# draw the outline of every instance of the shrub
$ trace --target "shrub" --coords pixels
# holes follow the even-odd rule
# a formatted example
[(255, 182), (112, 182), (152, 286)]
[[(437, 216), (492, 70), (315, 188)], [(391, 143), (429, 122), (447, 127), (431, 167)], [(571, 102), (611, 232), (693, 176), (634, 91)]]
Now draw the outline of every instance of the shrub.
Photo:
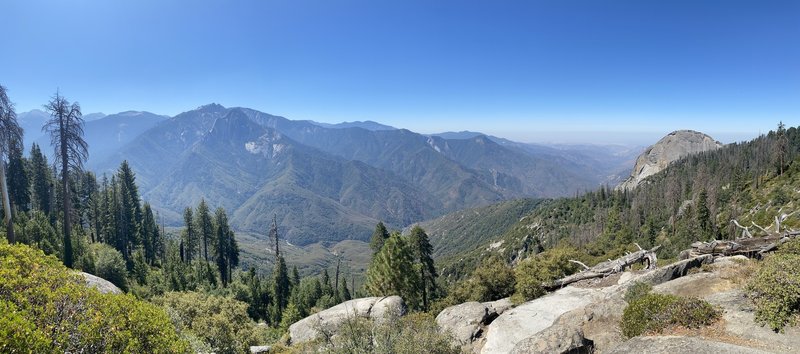
[(516, 286), (515, 287), (515, 295), (512, 299), (516, 303), (527, 301), (537, 298), (545, 294), (546, 292), (542, 285), (553, 281), (559, 278), (576, 272), (578, 269), (577, 265), (568, 261), (571, 259), (577, 259), (579, 255), (578, 251), (570, 247), (565, 247), (561, 248), (555, 248), (526, 259), (521, 262), (515, 269)]
[(789, 254), (800, 255), (800, 239), (794, 239), (792, 240), (787, 242), (781, 245), (776, 253), (781, 254)]
[(497, 255), (492, 255), (482, 261), (480, 265), (474, 270), (470, 278), (458, 284), (449, 295), (447, 299), (433, 307), (438, 307), (457, 304), (468, 301), (477, 301), (481, 302), (497, 300), (509, 296), (513, 293), (516, 281), (513, 270)]
[[(102, 294), (86, 286), (82, 278), (66, 268), (53, 256), (45, 256), (43, 252), (24, 245), (10, 245), (0, 242), (0, 325), (0, 352), (91, 352), (96, 353), (113, 352), (183, 353), (188, 352), (188, 344), (181, 339), (164, 311), (153, 305), (137, 300), (129, 295)], [(46, 348), (41, 347), (46, 342)]]
[(626, 292), (624, 299), (626, 302), (631, 303), (648, 294), (649, 294), (653, 287), (650, 284), (642, 282), (635, 282)]
[(126, 276), (127, 273), (125, 261), (121, 253), (109, 245), (102, 243), (93, 243), (90, 247), (94, 260), (95, 275), (109, 281), (124, 291), (128, 291), (128, 284)]
[(194, 347), (195, 351), (200, 351), (209, 346), (215, 353), (234, 353), (247, 352), (250, 345), (254, 345), (265, 338), (266, 334), (259, 331), (255, 323), (247, 315), (247, 304), (230, 298), (194, 292), (169, 292), (160, 297), (154, 298), (154, 302), (163, 306), (169, 314), (173, 322), (187, 339), (197, 338), (202, 347)]
[(791, 253), (779, 253), (767, 257), (748, 282), (745, 289), (755, 306), (755, 320), (762, 325), (768, 325), (773, 331), (782, 331), (786, 325), (795, 325), (796, 321), (795, 317), (800, 313), (800, 255)]
[(678, 297), (673, 295), (651, 293), (640, 297), (629, 304), (624, 311), (620, 325), (624, 336), (629, 338), (648, 333), (660, 333), (668, 327), (679, 326), (690, 328), (696, 328), (711, 324), (720, 317), (720, 312), (711, 305), (704, 301), (699, 299)]
[(453, 346), (450, 338), (441, 332), (432, 315), (424, 313), (414, 313), (405, 317), (399, 318), (391, 318), (381, 323), (358, 317), (349, 317), (339, 328), (337, 336), (327, 336), (326, 340), (311, 344), (314, 348), (305, 348), (301, 349), (308, 352), (363, 353), (415, 353), (422, 352), (434, 354), (460, 353), (459, 349)]

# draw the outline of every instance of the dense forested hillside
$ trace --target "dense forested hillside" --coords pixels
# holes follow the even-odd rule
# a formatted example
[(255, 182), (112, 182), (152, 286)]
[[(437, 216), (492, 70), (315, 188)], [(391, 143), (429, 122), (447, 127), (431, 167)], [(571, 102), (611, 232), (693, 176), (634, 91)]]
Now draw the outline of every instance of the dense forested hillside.
[[(490, 243), (503, 241), (503, 247), (498, 249), (508, 262), (515, 262), (531, 254), (566, 244), (577, 247), (589, 256), (599, 259), (613, 258), (629, 250), (635, 242), (643, 247), (662, 246), (659, 255), (663, 258), (674, 258), (696, 240), (729, 239), (741, 236), (741, 229), (737, 227), (733, 220), (755, 232), (760, 231), (753, 223), (765, 228), (774, 227), (774, 217), (793, 213), (797, 208), (797, 172), (800, 162), (794, 160), (800, 147), (800, 131), (796, 128), (781, 128), (748, 142), (730, 144), (718, 150), (685, 157), (672, 164), (665, 170), (649, 178), (634, 191), (615, 191), (609, 186), (572, 198), (555, 199), (544, 202), (497, 238), (484, 241), (483, 245), (443, 265), (449, 270), (444, 274), (456, 278), (467, 275), (480, 259), (489, 253), (486, 249)], [(797, 222), (790, 216), (783, 224)]]

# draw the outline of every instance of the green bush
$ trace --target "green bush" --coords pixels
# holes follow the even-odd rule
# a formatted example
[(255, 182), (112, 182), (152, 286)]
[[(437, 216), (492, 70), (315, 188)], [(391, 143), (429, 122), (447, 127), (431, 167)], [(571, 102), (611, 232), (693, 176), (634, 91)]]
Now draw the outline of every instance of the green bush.
[(139, 352), (156, 353), (188, 353), (188, 344), (181, 339), (164, 311), (153, 305), (136, 299), (129, 295), (102, 294), (86, 286), (82, 278), (66, 268), (53, 256), (47, 256), (41, 251), (25, 245), (10, 245), (0, 241), (0, 326), (0, 352), (60, 352), (125, 353)]
[(102, 243), (95, 243), (90, 246), (91, 253), (93, 254), (95, 275), (109, 281), (124, 291), (128, 291), (127, 271), (125, 261), (121, 253), (109, 245)]
[(578, 259), (580, 255), (578, 251), (570, 247), (559, 247), (547, 251), (526, 259), (519, 263), (514, 271), (516, 280), (515, 293), (512, 299), (515, 303), (519, 303), (537, 298), (546, 293), (543, 284), (550, 283), (559, 278), (576, 272), (579, 269), (577, 265), (568, 261), (571, 259)]
[[(266, 333), (260, 330), (247, 314), (247, 304), (230, 298), (194, 292), (169, 292), (152, 300), (156, 303), (163, 306), (183, 335), (193, 343), (200, 343), (201, 347), (194, 347), (195, 351), (201, 351), (206, 347), (210, 347), (215, 353), (234, 353), (247, 352), (250, 345), (263, 344), (258, 342), (266, 339)], [(194, 338), (200, 341), (191, 340)]]
[(624, 311), (620, 326), (624, 336), (629, 338), (648, 333), (661, 333), (664, 329), (675, 326), (680, 326), (688, 328), (696, 328), (711, 324), (721, 316), (720, 311), (701, 299), (687, 298), (665, 294), (655, 294), (651, 293), (640, 297), (629, 304)]
[(364, 353), (408, 353), (455, 354), (461, 351), (452, 345), (451, 338), (441, 332), (432, 315), (424, 313), (414, 313), (401, 318), (392, 318), (380, 323), (358, 317), (350, 317), (338, 328), (338, 336), (327, 336), (327, 339), (311, 344), (312, 348), (302, 348), (304, 352)]
[(794, 244), (788, 249), (783, 249), (781, 253), (771, 255), (764, 260), (746, 285), (748, 296), (755, 305), (755, 320), (762, 325), (768, 325), (773, 331), (782, 331), (786, 325), (796, 325), (796, 317), (800, 311), (800, 254), (788, 253), (796, 244), (794, 240), (786, 245)]
[(516, 281), (513, 270), (497, 255), (492, 255), (482, 261), (480, 265), (474, 270), (470, 278), (458, 284), (450, 293), (447, 299), (434, 307), (439, 307), (452, 305), (468, 301), (477, 301), (481, 302), (497, 300), (509, 296), (513, 293)]
[(781, 254), (789, 254), (800, 255), (800, 239), (794, 239), (792, 240), (787, 242), (781, 245), (776, 253)]
[(631, 303), (648, 294), (649, 294), (653, 287), (650, 284), (641, 282), (635, 282), (626, 292), (624, 299), (627, 303)]

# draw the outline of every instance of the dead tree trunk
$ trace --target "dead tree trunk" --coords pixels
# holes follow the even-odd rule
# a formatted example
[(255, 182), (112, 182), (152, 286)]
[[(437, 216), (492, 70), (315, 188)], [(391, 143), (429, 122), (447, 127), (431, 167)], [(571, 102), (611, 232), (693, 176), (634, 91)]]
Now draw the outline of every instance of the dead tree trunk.
[(657, 260), (656, 252), (661, 246), (657, 246), (649, 250), (642, 249), (637, 245), (639, 251), (633, 252), (614, 260), (610, 260), (598, 264), (592, 267), (588, 267), (582, 263), (575, 261), (571, 262), (582, 265), (585, 269), (578, 273), (556, 280), (549, 284), (543, 284), (543, 287), (548, 290), (554, 290), (582, 280), (605, 277), (609, 275), (621, 272), (626, 268), (637, 263), (647, 263), (647, 269), (655, 269)]

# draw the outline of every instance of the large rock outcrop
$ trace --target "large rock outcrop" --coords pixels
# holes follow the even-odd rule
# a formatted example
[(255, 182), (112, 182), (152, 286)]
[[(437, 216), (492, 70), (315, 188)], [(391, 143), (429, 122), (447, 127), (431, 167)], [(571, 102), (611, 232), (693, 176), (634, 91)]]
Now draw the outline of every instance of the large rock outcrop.
[[(512, 309), (507, 309), (494, 316), (491, 303), (466, 303), (447, 308), (436, 318), (440, 327), (453, 335), (453, 344), (459, 345), (464, 352), (483, 353), (659, 353), (730, 352), (735, 353), (754, 352), (798, 352), (800, 348), (800, 328), (788, 327), (785, 334), (775, 333), (754, 322), (752, 305), (741, 289), (741, 276), (747, 272), (749, 260), (743, 256), (715, 258), (710, 254), (676, 262), (653, 270), (625, 272), (599, 282), (581, 282), (566, 287)], [(701, 298), (722, 309), (724, 318), (704, 332), (700, 331), (682, 336), (666, 335), (626, 339), (618, 326), (627, 303), (623, 299), (627, 290), (638, 282), (651, 283), (654, 292)]]
[(98, 290), (102, 293), (121, 294), (122, 290), (112, 283), (104, 279), (88, 273), (82, 272), (78, 272), (84, 279), (87, 285), (94, 288)]
[(359, 317), (380, 321), (387, 319), (393, 316), (403, 316), (406, 311), (406, 306), (402, 298), (398, 296), (389, 296), (385, 297), (375, 297), (361, 298), (347, 301), (307, 317), (289, 326), (290, 343), (295, 344), (311, 341), (323, 335), (332, 336), (336, 335), (340, 325), (352, 318)]
[(671, 133), (661, 139), (655, 144), (649, 147), (638, 157), (635, 165), (629, 177), (616, 188), (629, 190), (636, 188), (644, 179), (659, 172), (667, 167), (670, 163), (688, 155), (718, 149), (724, 145), (703, 133), (691, 130), (680, 130)]
[(453, 306), (447, 308), (437, 315), (436, 321), (441, 330), (450, 334), (454, 340), (454, 343), (461, 347), (463, 351), (468, 352), (475, 340), (481, 337), (486, 326), (504, 312), (513, 306), (511, 302), (507, 298), (491, 302), (468, 302)]

